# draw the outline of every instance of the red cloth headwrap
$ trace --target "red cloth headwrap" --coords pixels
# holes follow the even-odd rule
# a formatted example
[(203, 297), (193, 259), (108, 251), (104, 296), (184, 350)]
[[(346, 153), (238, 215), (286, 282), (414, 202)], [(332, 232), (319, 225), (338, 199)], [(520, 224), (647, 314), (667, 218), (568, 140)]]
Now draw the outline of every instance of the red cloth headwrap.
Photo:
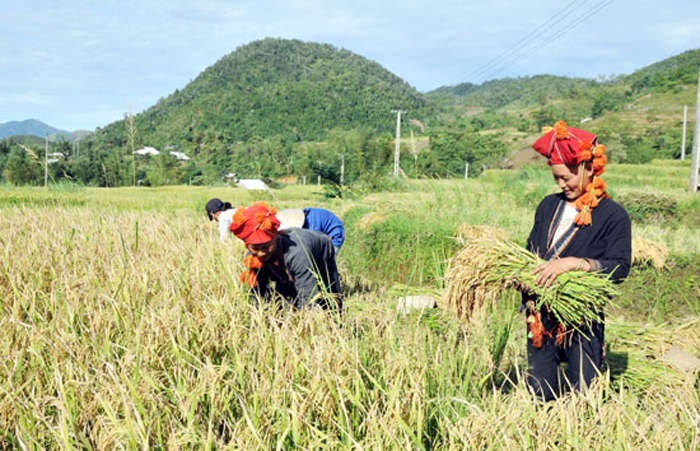
[(597, 137), (595, 134), (579, 129), (567, 127), (565, 122), (559, 121), (552, 130), (548, 132), (535, 142), (532, 147), (539, 153), (549, 159), (548, 164), (564, 164), (572, 166), (581, 163), (582, 159), (580, 158), (582, 150), (590, 150), (592, 146), (596, 145)]
[(235, 212), (230, 229), (236, 236), (247, 244), (259, 244), (271, 241), (279, 229), (280, 221), (275, 217), (276, 209), (269, 207), (265, 202), (259, 202), (250, 207), (245, 209), (241, 207)]

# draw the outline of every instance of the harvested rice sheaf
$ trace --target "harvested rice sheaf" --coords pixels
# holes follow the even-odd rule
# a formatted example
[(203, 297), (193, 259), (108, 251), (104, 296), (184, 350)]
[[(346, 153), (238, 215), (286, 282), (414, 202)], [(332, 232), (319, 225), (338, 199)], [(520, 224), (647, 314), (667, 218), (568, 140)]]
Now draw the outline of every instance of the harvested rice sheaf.
[(463, 223), (458, 225), (455, 231), (455, 237), (460, 244), (465, 245), (469, 240), (486, 238), (504, 240), (509, 238), (508, 234), (505, 230), (495, 227), (487, 225), (472, 225), (467, 223)]
[(364, 231), (368, 231), (373, 225), (377, 224), (381, 224), (387, 220), (387, 214), (383, 212), (371, 212), (366, 214), (357, 222), (355, 226), (360, 230)]
[(632, 237), (632, 264), (640, 266), (649, 265), (653, 266), (657, 270), (661, 270), (665, 268), (666, 257), (668, 256), (668, 250), (665, 245), (648, 239), (637, 237)]
[(557, 278), (552, 286), (548, 288), (537, 286), (532, 271), (544, 261), (539, 257), (511, 241), (485, 238), (470, 240), (465, 246), (449, 263), (446, 273), (446, 288), (443, 301), (446, 307), (464, 319), (470, 319), (482, 306), (495, 302), (503, 291), (525, 284), (538, 298), (536, 309), (545, 303), (556, 318), (568, 328), (576, 329), (597, 320), (605, 304), (617, 291), (609, 276), (598, 273), (575, 271), (564, 273)]

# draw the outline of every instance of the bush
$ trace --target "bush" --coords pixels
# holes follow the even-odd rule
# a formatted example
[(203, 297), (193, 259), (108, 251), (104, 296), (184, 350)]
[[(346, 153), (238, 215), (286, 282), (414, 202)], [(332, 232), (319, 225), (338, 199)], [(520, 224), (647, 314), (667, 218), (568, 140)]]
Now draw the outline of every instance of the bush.
[(633, 221), (645, 223), (646, 222), (658, 222), (662, 220), (667, 221), (676, 217), (677, 209), (677, 205), (676, 201), (666, 196), (656, 194), (640, 193), (628, 193), (630, 194), (620, 195), (615, 200), (624, 207)]

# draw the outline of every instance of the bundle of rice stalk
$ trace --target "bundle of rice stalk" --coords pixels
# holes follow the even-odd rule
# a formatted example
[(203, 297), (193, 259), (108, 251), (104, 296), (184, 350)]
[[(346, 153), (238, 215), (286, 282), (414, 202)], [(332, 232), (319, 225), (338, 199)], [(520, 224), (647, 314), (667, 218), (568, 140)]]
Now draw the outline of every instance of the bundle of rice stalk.
[(387, 214), (383, 212), (370, 212), (361, 217), (359, 221), (354, 225), (359, 229), (363, 231), (368, 231), (373, 225), (378, 224), (385, 222), (387, 218)]
[(495, 227), (487, 225), (471, 225), (467, 223), (462, 223), (457, 226), (455, 232), (455, 236), (457, 240), (461, 245), (465, 245), (469, 240), (476, 239), (486, 238), (503, 240), (509, 238), (508, 234), (505, 230)]
[[(544, 261), (534, 254), (508, 240), (480, 239), (471, 241), (450, 263), (447, 274), (446, 304), (461, 313), (473, 313), (475, 308), (487, 302), (493, 302), (503, 290), (525, 284), (537, 297), (536, 309), (546, 304), (556, 319), (566, 327), (576, 329), (582, 326), (587, 326), (598, 319), (599, 315), (608, 299), (618, 293), (609, 276), (597, 273), (578, 271), (567, 272), (559, 276), (549, 288), (537, 286), (532, 271)], [(460, 272), (466, 279), (460, 280)], [(459, 294), (460, 288), (466, 291)]]
[(608, 355), (605, 362), (613, 376), (613, 385), (617, 388), (625, 387), (625, 388), (642, 392), (646, 392), (652, 388), (675, 387), (682, 385), (687, 378), (685, 375), (664, 364), (648, 358), (639, 353), (633, 352), (622, 352)]
[(445, 288), (442, 299), (442, 306), (462, 319), (469, 321), (482, 306), (493, 303), (498, 296), (505, 288), (502, 284), (490, 279), (487, 268), (491, 267), (494, 263), (495, 255), (484, 252), (483, 246), (475, 240), (471, 240), (449, 261), (445, 276)]
[(668, 251), (665, 245), (644, 238), (636, 237), (632, 237), (632, 264), (640, 266), (651, 264), (656, 270), (662, 270), (665, 266), (666, 257), (668, 256)]

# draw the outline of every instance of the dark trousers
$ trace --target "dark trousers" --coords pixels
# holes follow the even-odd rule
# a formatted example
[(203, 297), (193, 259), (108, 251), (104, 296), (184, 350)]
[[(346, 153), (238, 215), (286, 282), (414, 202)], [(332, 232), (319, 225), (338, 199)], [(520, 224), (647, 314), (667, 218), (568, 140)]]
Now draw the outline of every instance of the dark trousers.
[[(585, 389), (600, 372), (603, 355), (604, 325), (602, 313), (600, 322), (593, 323), (591, 328), (581, 328), (582, 332), (573, 331), (566, 334), (563, 346), (557, 346), (553, 338), (544, 337), (541, 348), (535, 348), (529, 338), (527, 343), (528, 365), (528, 382), (537, 396), (546, 401), (552, 400), (561, 394), (564, 387), (570, 385), (573, 390)], [(556, 323), (551, 315), (542, 313), (543, 324), (546, 330), (553, 330)], [(562, 361), (568, 362), (568, 368), (566, 372), (566, 381), (560, 381), (559, 372), (559, 366)]]

